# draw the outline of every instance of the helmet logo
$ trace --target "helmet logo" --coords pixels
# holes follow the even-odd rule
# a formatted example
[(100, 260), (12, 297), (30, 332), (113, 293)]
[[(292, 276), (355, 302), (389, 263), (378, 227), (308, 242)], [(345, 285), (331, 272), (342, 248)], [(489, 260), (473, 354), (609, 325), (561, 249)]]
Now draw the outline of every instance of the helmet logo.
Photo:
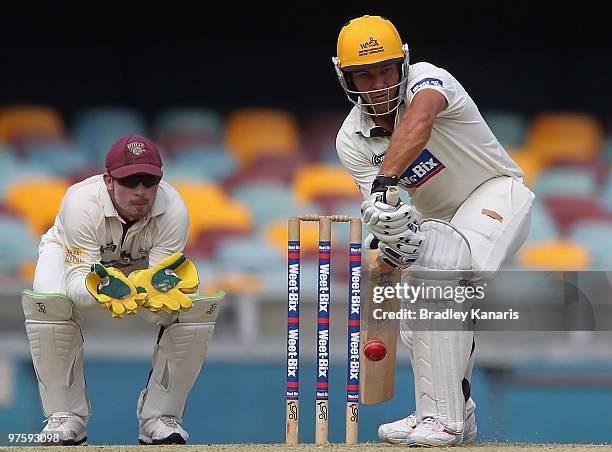
[(370, 40), (364, 43), (361, 43), (360, 45), (362, 49), (366, 49), (371, 47), (378, 46), (378, 40), (373, 38), (374, 37), (370, 37)]
[(127, 144), (128, 151), (132, 154), (138, 156), (139, 156), (146, 151), (145, 144), (141, 142), (132, 142)]
[(365, 56), (376, 53), (384, 52), (384, 47), (380, 46), (377, 39), (370, 37), (369, 41), (364, 42), (360, 44), (361, 49), (358, 53), (359, 56)]

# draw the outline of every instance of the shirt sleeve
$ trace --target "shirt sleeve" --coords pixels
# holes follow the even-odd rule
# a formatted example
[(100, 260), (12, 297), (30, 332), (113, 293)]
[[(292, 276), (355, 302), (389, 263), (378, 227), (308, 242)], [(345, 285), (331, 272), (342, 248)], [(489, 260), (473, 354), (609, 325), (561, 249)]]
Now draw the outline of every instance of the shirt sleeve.
[(158, 236), (150, 250), (149, 255), (149, 267), (154, 266), (165, 258), (176, 252), (184, 252), (189, 236), (189, 216), (187, 208), (176, 192), (176, 199), (173, 195), (168, 201), (168, 210), (157, 219), (158, 223)]
[(65, 270), (66, 296), (81, 309), (87, 309), (97, 306), (97, 300), (86, 290), (85, 280), (93, 263), (99, 262), (101, 258), (100, 245), (96, 237), (96, 226), (88, 212), (83, 210), (76, 201), (68, 199), (62, 206), (59, 214), (64, 233)]
[(380, 169), (371, 163), (358, 149), (356, 145), (350, 139), (347, 134), (341, 130), (338, 135), (336, 141), (336, 146), (338, 155), (341, 162), (351, 175), (361, 192), (364, 200), (369, 198), (372, 184)]
[(467, 94), (457, 81), (448, 71), (430, 64), (424, 64), (423, 69), (419, 70), (414, 79), (410, 82), (409, 89), (410, 100), (419, 92), (426, 89), (434, 90), (442, 94), (447, 101), (447, 107), (437, 116), (444, 117), (452, 117), (460, 114), (463, 110), (468, 100)]

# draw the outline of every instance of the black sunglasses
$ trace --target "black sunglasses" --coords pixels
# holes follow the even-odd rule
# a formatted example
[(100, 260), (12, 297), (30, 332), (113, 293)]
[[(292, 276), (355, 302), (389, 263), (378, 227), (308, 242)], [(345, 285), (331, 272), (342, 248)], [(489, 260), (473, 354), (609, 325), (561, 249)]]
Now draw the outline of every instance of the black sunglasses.
[(148, 174), (135, 174), (122, 178), (116, 178), (112, 176), (111, 177), (116, 180), (118, 184), (124, 187), (131, 188), (135, 188), (141, 183), (146, 188), (150, 188), (155, 186), (159, 184), (161, 180), (161, 177)]

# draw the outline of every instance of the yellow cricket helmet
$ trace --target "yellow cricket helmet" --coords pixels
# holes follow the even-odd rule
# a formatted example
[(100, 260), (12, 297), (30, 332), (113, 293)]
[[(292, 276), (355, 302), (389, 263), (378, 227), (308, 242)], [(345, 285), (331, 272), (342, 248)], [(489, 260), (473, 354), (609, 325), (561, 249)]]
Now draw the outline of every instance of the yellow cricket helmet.
[[(340, 31), (337, 44), (337, 55), (332, 60), (341, 85), (345, 91), (349, 100), (360, 108), (364, 113), (375, 116), (387, 114), (397, 109), (406, 91), (409, 60), (409, 50), (407, 45), (402, 43), (401, 37), (393, 24), (387, 19), (380, 16), (372, 16), (366, 15), (351, 20)], [(384, 103), (388, 104), (387, 111), (377, 114), (371, 107), (383, 103), (367, 104), (365, 95), (375, 93), (382, 90), (378, 90), (361, 92), (354, 90), (352, 84), (347, 79), (345, 72), (357, 71), (388, 64), (401, 64), (401, 75), (399, 83), (384, 90), (389, 91), (398, 87), (398, 95)]]

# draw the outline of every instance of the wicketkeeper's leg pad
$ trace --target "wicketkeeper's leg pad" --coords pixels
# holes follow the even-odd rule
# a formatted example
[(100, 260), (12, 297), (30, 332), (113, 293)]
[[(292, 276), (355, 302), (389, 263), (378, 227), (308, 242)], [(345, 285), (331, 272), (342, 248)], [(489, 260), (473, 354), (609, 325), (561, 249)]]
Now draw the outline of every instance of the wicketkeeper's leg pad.
[(141, 392), (137, 407), (137, 415), (139, 419), (149, 419), (165, 415), (175, 417), (181, 422), (187, 398), (202, 367), (208, 348), (208, 343), (213, 335), (215, 323), (221, 308), (225, 293), (221, 292), (210, 296), (192, 296), (193, 306), (187, 311), (178, 312), (177, 322), (165, 328), (162, 326), (159, 339), (153, 354), (153, 367), (146, 388)]
[(416, 319), (410, 321), (413, 338), (413, 348), (412, 357), (415, 380), (415, 392), (418, 421), (428, 417), (435, 417), (452, 430), (462, 432), (464, 428), (465, 406), (464, 379), (468, 366), (473, 340), (472, 320), (462, 321), (439, 320), (434, 316), (422, 318), (421, 312), (438, 313), (446, 312), (447, 307), (457, 313), (466, 312), (465, 304), (459, 303), (454, 297), (447, 298), (448, 293), (456, 293), (456, 288), (466, 285), (469, 281), (472, 267), (470, 246), (464, 235), (450, 224), (439, 220), (425, 220), (420, 227), (427, 236), (421, 247), (421, 254), (407, 275), (408, 284), (422, 288), (424, 295), (416, 298), (413, 308), (417, 314)]
[(58, 412), (68, 412), (88, 419), (90, 413), (90, 404), (87, 394), (83, 368), (83, 338), (79, 325), (73, 321), (73, 304), (62, 294), (43, 294), (27, 290), (22, 293), (22, 304), (26, 320), (25, 325), (30, 344), (32, 359), (38, 382), (43, 411), (46, 417)]

